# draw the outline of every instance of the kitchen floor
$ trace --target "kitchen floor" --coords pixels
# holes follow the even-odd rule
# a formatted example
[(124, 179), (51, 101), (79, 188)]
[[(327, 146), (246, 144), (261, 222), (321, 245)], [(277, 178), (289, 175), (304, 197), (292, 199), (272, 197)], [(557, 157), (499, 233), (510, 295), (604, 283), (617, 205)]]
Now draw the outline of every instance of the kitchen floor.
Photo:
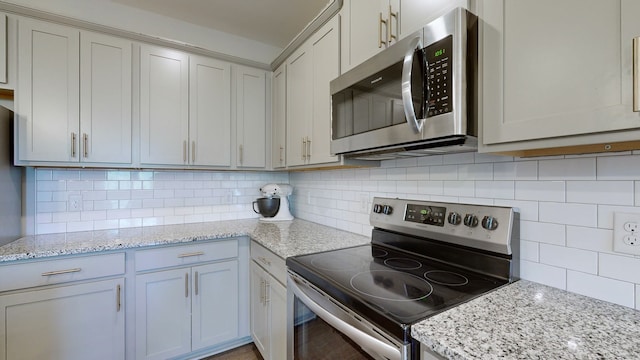
[(263, 360), (257, 349), (253, 343), (251, 343), (219, 354), (209, 357), (202, 359), (203, 360)]

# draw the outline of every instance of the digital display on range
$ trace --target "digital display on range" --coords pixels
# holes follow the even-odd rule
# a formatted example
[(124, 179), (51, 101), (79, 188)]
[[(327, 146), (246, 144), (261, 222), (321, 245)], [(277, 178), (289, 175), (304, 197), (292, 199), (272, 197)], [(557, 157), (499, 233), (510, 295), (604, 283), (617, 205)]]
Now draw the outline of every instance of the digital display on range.
[(404, 220), (410, 222), (439, 226), (444, 226), (445, 219), (446, 209), (445, 207), (428, 206), (423, 205), (407, 204)]

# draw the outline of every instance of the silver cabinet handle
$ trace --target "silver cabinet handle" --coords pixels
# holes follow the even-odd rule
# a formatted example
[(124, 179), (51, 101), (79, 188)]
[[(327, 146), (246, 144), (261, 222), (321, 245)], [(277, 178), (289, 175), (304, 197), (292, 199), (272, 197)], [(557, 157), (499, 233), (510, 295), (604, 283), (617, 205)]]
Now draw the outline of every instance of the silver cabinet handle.
[(640, 111), (640, 73), (639, 75), (640, 68), (640, 64), (638, 63), (640, 60), (640, 37), (633, 38), (632, 46), (633, 45), (632, 53), (633, 55), (633, 111), (636, 112)]
[(183, 162), (186, 163), (187, 161), (187, 142), (185, 139), (183, 142)]
[(265, 300), (265, 282), (263, 278), (260, 278), (260, 303), (263, 304), (265, 303), (264, 298)]
[(194, 141), (192, 141), (192, 149), (191, 153), (192, 163), (195, 163), (196, 155), (195, 156), (196, 150), (196, 142)]
[(85, 133), (83, 133), (83, 154), (84, 158), (87, 158), (88, 156), (88, 135)]
[(121, 286), (122, 285), (118, 284), (116, 289), (117, 305), (117, 312), (120, 312), (121, 308)]
[(195, 284), (194, 287), (195, 295), (198, 296), (199, 290), (199, 276), (197, 271), (196, 271), (194, 276), (194, 280)]
[(265, 280), (265, 297), (264, 295), (265, 301), (264, 299), (265, 304), (269, 303), (270, 301), (270, 284), (268, 280)]
[[(410, 43), (410, 45), (404, 58), (402, 76), (402, 81), (401, 85), (402, 93), (403, 107), (407, 122), (417, 134), (421, 132), (424, 124), (424, 119), (417, 120), (413, 103), (411, 88), (412, 65), (414, 56), (415, 48), (422, 49), (422, 42), (420, 38), (416, 36)], [(427, 88), (427, 100), (429, 96), (429, 92)]]
[(185, 275), (185, 297), (188, 298), (189, 292), (189, 282), (188, 278), (189, 274), (187, 272)]
[(42, 276), (48, 276), (64, 274), (78, 272), (82, 271), (81, 270), (81, 268), (74, 268), (70, 269), (60, 270), (55, 271), (45, 272), (40, 275)]
[(396, 34), (399, 34), (399, 16), (398, 12), (392, 12), (392, 7), (393, 6), (389, 5), (388, 32), (388, 45), (391, 45), (392, 40), (393, 41), (397, 41), (398, 39), (397, 35), (393, 35), (392, 17), (393, 18), (395, 18), (396, 24)]
[(71, 157), (74, 158), (76, 154), (76, 135), (73, 131), (71, 134)]
[(383, 48), (382, 47), (387, 45), (386, 36), (383, 40), (382, 33), (382, 31), (383, 23), (387, 29), (387, 34), (388, 32), (387, 20), (383, 19), (383, 15), (382, 12), (380, 12), (379, 17), (379, 48)]
[(307, 138), (303, 137), (302, 142), (302, 159), (303, 161), (306, 160), (306, 139)]
[(239, 145), (239, 161), (241, 165), (243, 162), (243, 145)]
[(307, 147), (308, 149), (306, 153), (306, 156), (309, 160), (311, 157), (311, 140), (308, 136), (306, 139)]
[(268, 266), (271, 266), (271, 263), (267, 258), (263, 257), (258, 257), (257, 259), (261, 262)]
[(176, 257), (181, 258), (191, 257), (198, 256), (206, 254), (202, 251), (197, 251), (199, 252), (195, 252), (187, 253), (180, 254)]
[(280, 159), (280, 164), (283, 165), (284, 161), (283, 157), (283, 153), (284, 147), (282, 146), (279, 147), (280, 153), (279, 151)]

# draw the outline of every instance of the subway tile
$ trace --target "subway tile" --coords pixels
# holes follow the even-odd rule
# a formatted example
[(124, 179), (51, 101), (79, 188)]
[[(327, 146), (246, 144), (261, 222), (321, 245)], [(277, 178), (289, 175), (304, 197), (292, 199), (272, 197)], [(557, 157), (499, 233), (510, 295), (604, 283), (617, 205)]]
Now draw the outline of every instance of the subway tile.
[(154, 194), (154, 190), (131, 190), (131, 199), (152, 199)]
[(617, 280), (602, 277), (575, 271), (567, 270), (567, 290), (576, 293), (606, 301), (633, 308), (634, 306), (634, 284)]
[(544, 243), (564, 246), (566, 242), (566, 230), (564, 225), (548, 223), (544, 223), (531, 221), (520, 221), (520, 238), (526, 240), (534, 241)]
[(448, 154), (443, 156), (443, 164), (471, 164), (475, 162), (474, 153), (470, 152), (466, 153), (462, 153)]
[(458, 180), (458, 167), (455, 165), (443, 165), (441, 166), (434, 166), (430, 167), (430, 180)]
[(140, 209), (131, 209), (131, 217), (134, 218), (144, 218), (153, 217), (154, 213), (154, 209), (142, 208)]
[(107, 191), (107, 199), (110, 200), (124, 200), (131, 199), (131, 191), (129, 190), (115, 190), (111, 191)]
[(131, 180), (130, 172), (128, 171), (112, 170), (114, 171), (107, 171), (107, 180), (113, 181), (117, 181), (126, 180), (126, 181)]
[(443, 160), (444, 156), (442, 155), (433, 155), (429, 156), (419, 157), (417, 160), (417, 165), (420, 166), (424, 166), (441, 165), (443, 164)]
[(407, 158), (403, 159), (397, 159), (396, 162), (396, 166), (399, 167), (408, 168), (417, 166), (417, 158)]
[(67, 186), (67, 191), (78, 191), (89, 190), (93, 190), (93, 182), (91, 181), (77, 180), (73, 180), (71, 181), (67, 181), (66, 188)]
[(561, 289), (566, 289), (567, 285), (566, 277), (567, 270), (563, 268), (542, 264), (525, 260), (520, 260), (520, 277), (523, 279), (528, 280)]
[(62, 212), (66, 211), (67, 202), (55, 202), (51, 201), (53, 202), (38, 202), (36, 206), (37, 208), (36, 212), (45, 212), (47, 213)]
[(507, 162), (511, 162), (513, 161), (513, 157), (509, 156), (498, 155), (486, 153), (474, 153), (474, 162), (477, 163), (494, 163)]
[(415, 167), (407, 168), (407, 180), (428, 180), (429, 178), (429, 167), (425, 166), (418, 166), (420, 167)]
[(445, 196), (435, 195), (431, 195), (430, 198), (431, 201), (442, 202), (452, 202), (454, 203), (459, 202), (459, 198), (455, 196)]
[(175, 180), (175, 172), (167, 171), (155, 171), (153, 174), (153, 181), (170, 180)]
[(378, 187), (377, 191), (382, 192), (396, 192), (397, 190), (397, 182), (395, 181), (378, 181)]
[(112, 220), (98, 220), (93, 222), (94, 224), (94, 230), (96, 230), (117, 229), (118, 227), (119, 222), (116, 218)]
[(634, 205), (634, 183), (631, 181), (566, 181), (566, 202), (618, 205)]
[(52, 213), (52, 222), (56, 223), (67, 222), (76, 221), (80, 221), (81, 219), (81, 214), (82, 212), (77, 211), (75, 212), (64, 212)]
[(382, 168), (392, 168), (396, 167), (396, 160), (394, 159), (390, 160), (387, 160), (381, 161), (380, 166)]
[(575, 159), (542, 160), (538, 162), (539, 169), (539, 173), (538, 175), (540, 180), (596, 180), (596, 158), (577, 158)]
[(605, 229), (613, 229), (613, 220), (614, 212), (636, 213), (640, 214), (640, 208), (636, 207), (624, 206), (598, 205), (598, 218), (597, 227)]
[(142, 219), (138, 218), (133, 218), (129, 219), (120, 219), (118, 223), (118, 227), (121, 228), (126, 228), (141, 227), (142, 225)]
[(497, 163), (493, 164), (493, 175), (495, 180), (538, 180), (538, 164), (534, 161), (520, 161), (518, 162), (511, 162)]
[(142, 206), (142, 199), (130, 200), (126, 199), (128, 200), (119, 200), (118, 208), (123, 209), (134, 209), (141, 208)]
[(635, 286), (636, 290), (636, 304), (635, 306), (636, 310), (640, 310), (640, 284), (636, 284)]
[(520, 243), (520, 259), (529, 261), (534, 262), (539, 262), (539, 243), (537, 242), (524, 240), (520, 240), (519, 245)]
[(537, 221), (538, 219), (538, 201), (527, 201), (507, 199), (495, 199), (494, 205), (499, 206), (505, 206), (512, 207), (518, 212), (520, 216), (520, 220)]
[(561, 202), (565, 201), (565, 181), (515, 181), (515, 199), (520, 200), (550, 201)]
[[(640, 258), (610, 254), (600, 253), (599, 256), (599, 271), (597, 275), (618, 280), (640, 284)], [(629, 271), (632, 269), (636, 271)]]
[(567, 226), (567, 246), (575, 248), (601, 252), (613, 252), (613, 235), (611, 230), (589, 227)]
[(185, 224), (192, 223), (199, 223), (203, 222), (203, 215), (199, 214), (194, 214), (190, 215), (185, 215), (184, 218), (184, 222)]
[(591, 251), (547, 244), (540, 244), (540, 262), (545, 264), (593, 274), (598, 274), (598, 253)]
[(493, 164), (481, 163), (483, 164), (464, 164), (458, 166), (458, 178), (461, 180), (493, 180)]
[(402, 193), (409, 194), (417, 194), (418, 192), (418, 182), (416, 181), (398, 181), (397, 184), (397, 191)]
[(130, 180), (135, 181), (148, 181), (153, 180), (153, 172), (149, 171), (132, 171), (130, 174)]
[(539, 205), (539, 217), (540, 221), (561, 224), (583, 226), (594, 226), (597, 222), (597, 206), (589, 204), (558, 203), (548, 202), (541, 202)]
[(38, 224), (41, 223), (51, 223), (52, 221), (52, 213), (37, 213), (35, 216), (37, 225)]
[(36, 181), (51, 181), (52, 179), (52, 170), (48, 169), (36, 169), (35, 171), (35, 175)]
[(119, 181), (119, 187), (117, 187), (121, 190), (138, 190), (142, 189), (142, 181)]
[(514, 185), (514, 181), (476, 181), (475, 186), (475, 196), (480, 197), (486, 198), (507, 199), (514, 199), (515, 192)]
[(174, 196), (174, 190), (154, 190), (154, 198), (157, 199), (162, 199), (173, 198)]
[(142, 226), (155, 226), (164, 225), (164, 219), (161, 217), (148, 217), (142, 219)]
[(63, 181), (53, 180), (51, 181), (38, 181), (36, 186), (36, 190), (39, 191), (65, 191), (66, 189), (66, 181)]
[(443, 194), (447, 196), (452, 196), (475, 197), (475, 182), (471, 181), (443, 181)]
[(42, 224), (36, 224), (36, 234), (43, 234), (62, 233), (66, 232), (66, 223), (44, 223)]
[(102, 181), (106, 180), (106, 171), (102, 170), (84, 170), (80, 172), (80, 180), (93, 181)]
[(634, 184), (635, 192), (634, 190), (634, 195), (635, 203), (634, 201), (635, 206), (640, 206), (640, 181), (635, 181)]
[(94, 210), (109, 210), (118, 209), (119, 207), (119, 201), (117, 200), (97, 200), (93, 202), (94, 204)]
[(118, 190), (119, 188), (119, 182), (117, 181), (95, 181), (94, 180), (93, 185), (94, 190)]
[(80, 178), (80, 172), (77, 170), (53, 170), (52, 173), (52, 180), (79, 180)]
[(89, 231), (93, 231), (93, 221), (82, 221), (80, 222), (68, 222), (67, 225), (67, 232)]
[(475, 198), (459, 197), (458, 200), (459, 203), (471, 204), (480, 205), (484, 205), (489, 206), (494, 205), (494, 201), (493, 199), (483, 198)]
[[(188, 171), (177, 171), (174, 176), (176, 181), (192, 181), (194, 178), (194, 172)], [(246, 178), (245, 177), (244, 173), (232, 173), (228, 175), (230, 176), (229, 177), (234, 180), (243, 180)]]
[(617, 156), (597, 157), (597, 180), (636, 180), (640, 179), (640, 155), (633, 155), (629, 156)]
[(95, 210), (93, 211), (85, 211), (81, 212), (81, 221), (91, 221), (102, 220), (106, 220), (106, 211), (99, 210)]
[(370, 169), (370, 180), (386, 180), (387, 178), (387, 169), (382, 169), (378, 168), (376, 169)]
[[(39, 202), (48, 202), (53, 201), (53, 195), (54, 193), (50, 191), (38, 191), (36, 194), (36, 201)], [(66, 192), (55, 192), (58, 194), (66, 194)], [(55, 201), (62, 201), (59, 199)]]
[(129, 209), (115, 209), (111, 210), (106, 210), (107, 214), (107, 218), (108, 220), (117, 219), (126, 219), (131, 218), (131, 210)]

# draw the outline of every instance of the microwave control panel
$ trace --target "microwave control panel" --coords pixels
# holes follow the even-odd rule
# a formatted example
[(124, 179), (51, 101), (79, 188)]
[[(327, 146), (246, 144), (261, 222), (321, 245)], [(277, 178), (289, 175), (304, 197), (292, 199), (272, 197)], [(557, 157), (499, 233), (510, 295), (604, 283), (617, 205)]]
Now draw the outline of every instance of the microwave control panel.
[(429, 95), (427, 102), (427, 117), (435, 116), (453, 111), (451, 94), (452, 88), (452, 77), (450, 73), (452, 68), (453, 40), (453, 36), (450, 35), (424, 48), (424, 52), (427, 63)]

